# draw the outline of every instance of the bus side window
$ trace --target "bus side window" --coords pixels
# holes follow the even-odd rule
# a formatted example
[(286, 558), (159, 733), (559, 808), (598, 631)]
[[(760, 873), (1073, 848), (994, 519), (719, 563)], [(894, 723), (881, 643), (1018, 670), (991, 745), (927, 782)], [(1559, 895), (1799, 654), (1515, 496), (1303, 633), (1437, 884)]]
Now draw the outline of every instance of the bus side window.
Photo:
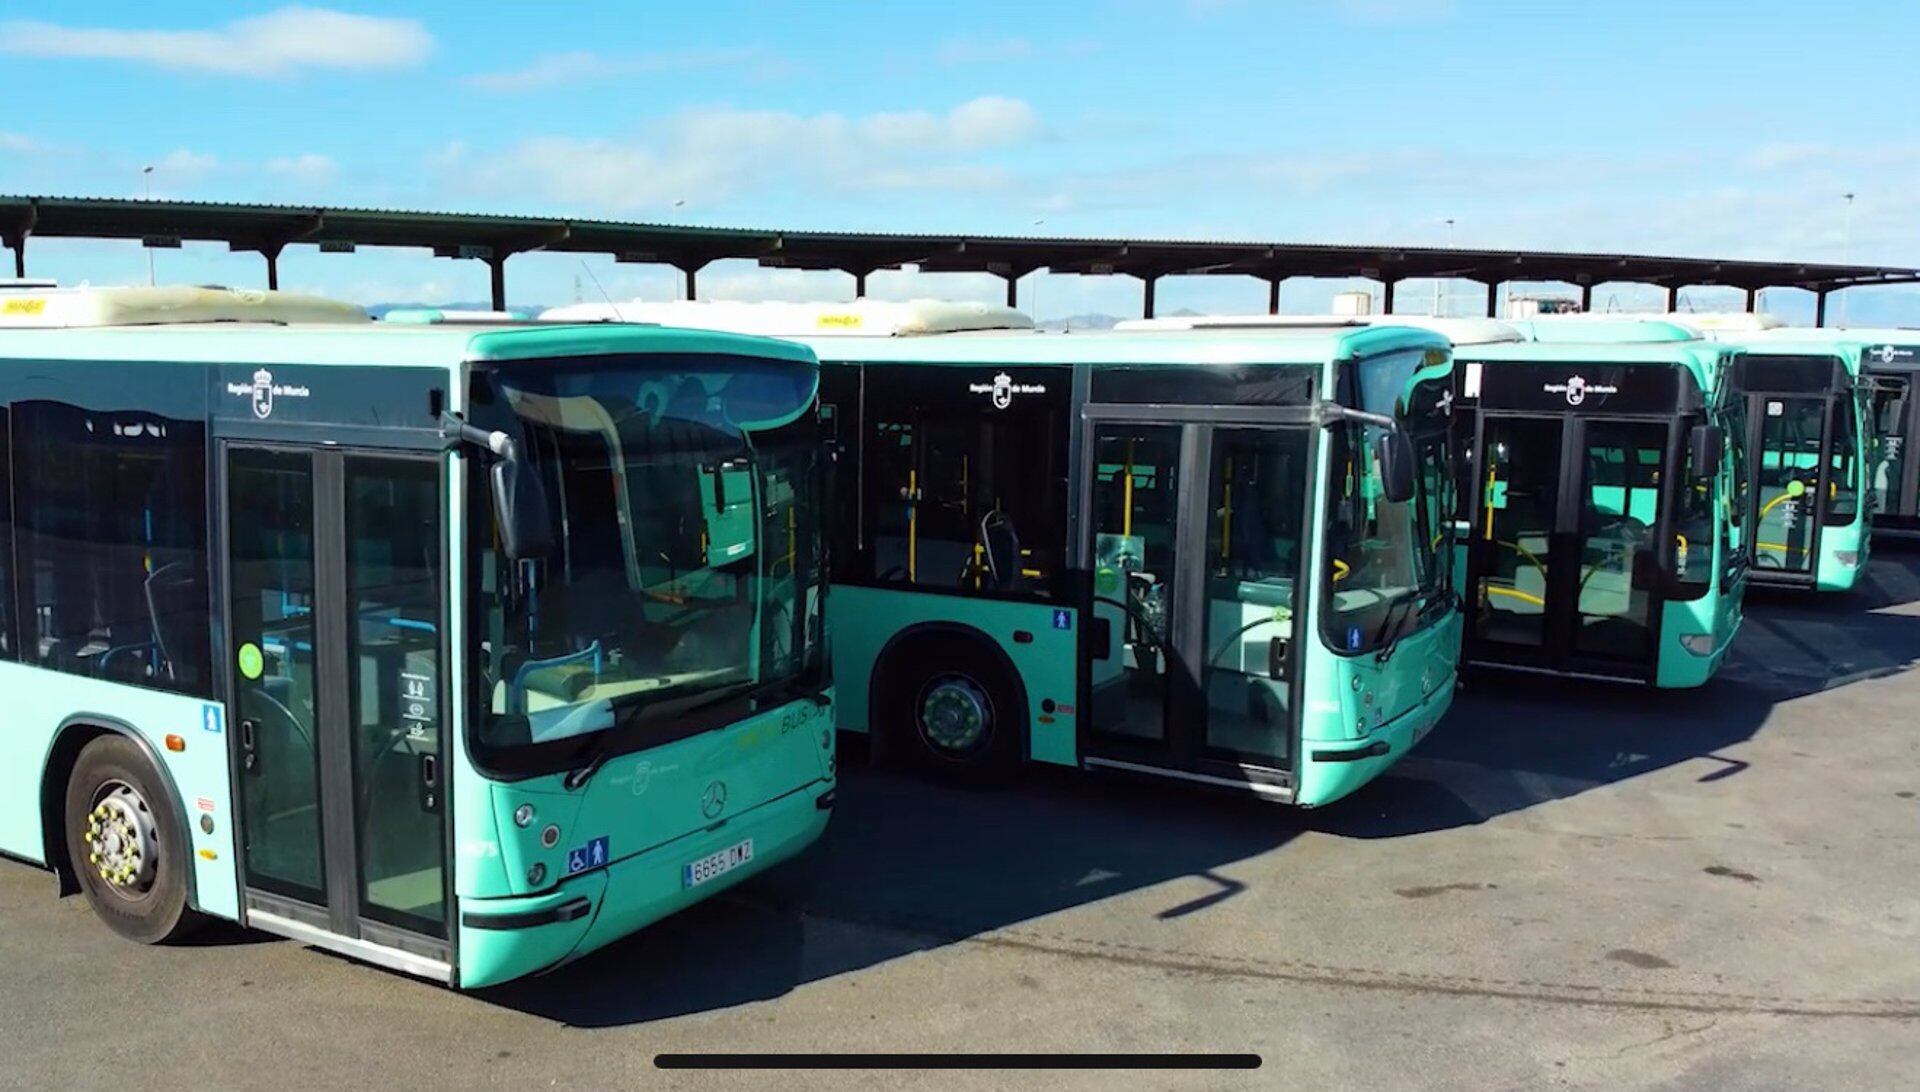
[(201, 695), (210, 693), (210, 620), (205, 581), (207, 481), (205, 423), (140, 412), (96, 412), (52, 401), (17, 403), (12, 419), (20, 579), (26, 583), (31, 616), (21, 618), (21, 658), (51, 669)]
[[(934, 398), (926, 386), (926, 368), (876, 369), (879, 381), (871, 388), (894, 393), (867, 403), (872, 422), (866, 433), (862, 465), (869, 578), (878, 582), (1054, 598), (1065, 547), (1068, 382), (1044, 373), (1015, 377), (999, 372), (1021, 392), (1000, 405), (987, 396), (963, 391), (959, 399)], [(1019, 565), (992, 566), (988, 552), (995, 544), (1017, 556)]]

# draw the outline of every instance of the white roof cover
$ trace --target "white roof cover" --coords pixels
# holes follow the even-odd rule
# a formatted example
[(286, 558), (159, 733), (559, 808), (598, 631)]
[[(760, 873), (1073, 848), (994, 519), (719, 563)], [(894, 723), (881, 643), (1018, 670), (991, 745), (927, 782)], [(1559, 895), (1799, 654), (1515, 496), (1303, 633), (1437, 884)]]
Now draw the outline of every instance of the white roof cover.
[(1396, 314), (1360, 316), (1324, 315), (1255, 315), (1198, 315), (1121, 321), (1114, 329), (1125, 331), (1179, 330), (1243, 330), (1321, 328), (1350, 328), (1366, 326), (1399, 326), (1427, 330), (1445, 336), (1456, 345), (1467, 345), (1523, 341), (1525, 336), (1511, 326), (1498, 320), (1479, 318), (1454, 318)]
[(1027, 330), (1034, 326), (1030, 318), (1017, 310), (998, 305), (925, 299), (901, 302), (861, 299), (846, 303), (813, 303), (700, 301), (604, 303), (581, 303), (549, 309), (540, 315), (542, 321), (576, 322), (619, 321), (772, 336), (860, 336), (871, 337), (908, 336), (986, 330)]
[(0, 328), (65, 328), (231, 322), (254, 323), (365, 323), (369, 318), (360, 307), (320, 297), (286, 292), (179, 286), (49, 288), (0, 292)]
[(1609, 318), (1641, 318), (1672, 322), (1705, 332), (1750, 332), (1774, 329), (1786, 326), (1786, 322), (1774, 315), (1762, 312), (1671, 312), (1640, 315), (1626, 314), (1607, 314)]

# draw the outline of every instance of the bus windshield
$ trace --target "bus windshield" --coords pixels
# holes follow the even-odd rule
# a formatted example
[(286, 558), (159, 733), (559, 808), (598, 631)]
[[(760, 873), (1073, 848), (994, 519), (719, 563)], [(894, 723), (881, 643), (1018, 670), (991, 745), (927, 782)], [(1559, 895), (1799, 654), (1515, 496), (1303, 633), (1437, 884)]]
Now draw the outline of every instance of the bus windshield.
[(557, 769), (579, 755), (590, 737), (616, 727), (634, 734), (630, 750), (712, 727), (691, 714), (742, 697), (819, 681), (824, 583), (820, 531), (821, 468), (813, 366), (761, 358), (650, 358), (633, 363), (601, 360), (575, 367), (550, 362), (502, 367), (475, 379), (473, 420), (514, 435), (544, 481), (555, 546), (543, 559), (511, 563), (495, 549), (484, 475), (475, 474), (474, 621), (482, 683), (477, 749), (493, 758), (489, 765)]
[(1447, 445), (1448, 379), (1436, 378), (1410, 382), (1421, 360), (1417, 355), (1369, 361), (1360, 376), (1361, 405), (1371, 412), (1396, 413), (1402, 418), (1416, 456), (1414, 499), (1402, 504), (1386, 499), (1376, 445), (1385, 431), (1373, 425), (1347, 424), (1331, 431), (1330, 485), (1327, 514), (1331, 601), (1323, 617), (1324, 637), (1331, 648), (1348, 654), (1391, 645), (1395, 627), (1447, 604), (1453, 487)]

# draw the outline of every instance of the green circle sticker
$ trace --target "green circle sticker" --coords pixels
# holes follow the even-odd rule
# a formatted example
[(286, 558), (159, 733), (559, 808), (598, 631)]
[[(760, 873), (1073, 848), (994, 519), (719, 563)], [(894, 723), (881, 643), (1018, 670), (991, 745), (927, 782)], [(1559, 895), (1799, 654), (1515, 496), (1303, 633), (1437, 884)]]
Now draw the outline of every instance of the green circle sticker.
[(1806, 493), (1807, 487), (1803, 481), (1797, 479), (1793, 479), (1788, 482), (1786, 489), (1786, 494), (1790, 497), (1798, 498)]
[(242, 645), (238, 651), (238, 666), (241, 673), (247, 680), (258, 680), (264, 672), (264, 656), (259, 646), (250, 642)]

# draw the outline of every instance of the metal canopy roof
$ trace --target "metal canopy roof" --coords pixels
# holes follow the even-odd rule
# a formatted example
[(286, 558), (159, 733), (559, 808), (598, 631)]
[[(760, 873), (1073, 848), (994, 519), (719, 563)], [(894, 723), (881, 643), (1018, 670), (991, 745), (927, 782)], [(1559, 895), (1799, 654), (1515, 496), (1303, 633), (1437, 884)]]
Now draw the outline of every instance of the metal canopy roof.
[(1666, 286), (1723, 285), (1746, 289), (1798, 287), (1820, 292), (1860, 285), (1920, 282), (1920, 269), (1824, 263), (1725, 260), (1638, 255), (1488, 249), (917, 234), (879, 234), (732, 229), (613, 221), (367, 209), (66, 197), (0, 196), (0, 238), (16, 251), (16, 271), (24, 275), (23, 243), (32, 236), (140, 239), (161, 247), (184, 241), (226, 242), (235, 250), (258, 250), (272, 260), (290, 244), (420, 247), (444, 256), (490, 260), (498, 268), (510, 254), (539, 250), (608, 254), (621, 261), (660, 263), (691, 273), (717, 259), (750, 259), (769, 266), (842, 270), (860, 276), (911, 263), (927, 271), (992, 273), (1012, 280), (1041, 268), (1062, 273), (1127, 274), (1147, 279), (1179, 274), (1241, 274), (1275, 281), (1294, 276), (1360, 276), (1390, 282), (1404, 278), (1441, 276), (1497, 283), (1516, 280), (1576, 283), (1635, 282)]

